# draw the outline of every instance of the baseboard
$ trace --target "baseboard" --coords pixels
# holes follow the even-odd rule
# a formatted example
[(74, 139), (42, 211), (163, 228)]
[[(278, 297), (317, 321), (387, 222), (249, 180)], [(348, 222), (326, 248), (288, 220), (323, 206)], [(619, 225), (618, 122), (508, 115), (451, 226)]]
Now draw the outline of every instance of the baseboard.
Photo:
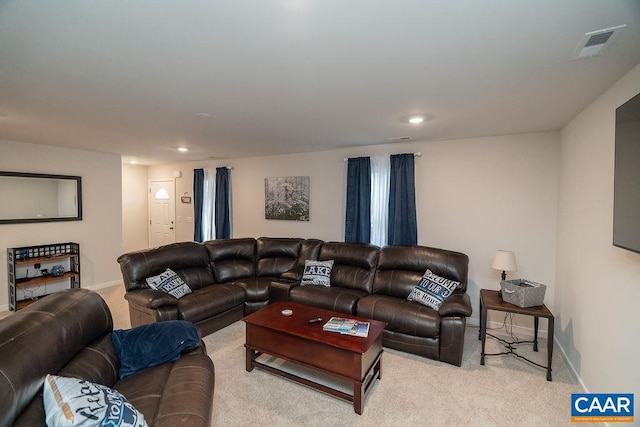
[[(585, 393), (589, 393), (588, 389), (568, 357), (566, 351), (554, 335), (554, 350), (556, 349), (560, 351), (563, 359), (570, 369), (574, 376), (577, 380)], [(513, 333), (521, 338), (533, 339), (534, 333), (533, 327), (525, 327), (517, 325), (513, 325)], [(503, 326), (503, 322), (487, 321), (487, 329), (498, 329)], [(466, 323), (470, 326), (479, 327), (479, 319), (475, 318), (474, 319), (468, 318)], [(546, 328), (539, 328), (539, 337), (544, 338), (548, 338), (547, 329)]]
[(582, 379), (569, 359), (563, 347), (555, 337), (554, 342), (554, 346), (559, 349), (561, 353), (564, 360), (569, 367), (574, 376), (578, 381), (582, 388), (585, 393), (589, 393), (589, 391)]
[[(95, 290), (109, 287), (118, 285), (122, 285), (122, 280), (117, 280), (113, 281), (105, 282), (102, 283), (85, 286), (83, 286), (83, 288), (91, 290)], [(7, 304), (3, 304), (1, 305), (0, 306), (0, 312), (10, 311), (9, 310), (9, 305)]]
[[(513, 334), (521, 338), (533, 338), (534, 334), (534, 329), (531, 327), (526, 327), (514, 324), (512, 330)], [(487, 329), (497, 329), (502, 328), (503, 322), (489, 321), (487, 323)], [(538, 336), (542, 338), (548, 338), (547, 329), (546, 324), (544, 327), (540, 327), (538, 332)], [(467, 324), (475, 327), (479, 327), (479, 319), (475, 318), (467, 318)]]

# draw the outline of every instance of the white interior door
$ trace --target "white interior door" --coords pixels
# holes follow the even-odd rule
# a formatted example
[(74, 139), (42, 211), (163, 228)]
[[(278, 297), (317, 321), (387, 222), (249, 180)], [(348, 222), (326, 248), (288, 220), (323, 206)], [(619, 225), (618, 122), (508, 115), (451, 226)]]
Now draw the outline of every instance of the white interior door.
[(155, 247), (175, 242), (175, 180), (150, 180), (149, 185), (149, 247)]

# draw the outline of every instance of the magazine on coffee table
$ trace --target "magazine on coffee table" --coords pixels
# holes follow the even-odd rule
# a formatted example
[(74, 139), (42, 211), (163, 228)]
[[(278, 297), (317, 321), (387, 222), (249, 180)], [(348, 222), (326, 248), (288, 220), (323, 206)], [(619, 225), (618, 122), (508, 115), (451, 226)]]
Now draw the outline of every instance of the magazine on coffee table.
[(361, 322), (357, 321), (348, 332), (345, 333), (348, 335), (352, 335), (360, 337), (367, 337), (368, 335), (370, 323), (368, 322)]
[(323, 326), (323, 330), (333, 332), (361, 337), (367, 337), (370, 323), (368, 322), (361, 322), (354, 319), (350, 319), (338, 317), (331, 317)]

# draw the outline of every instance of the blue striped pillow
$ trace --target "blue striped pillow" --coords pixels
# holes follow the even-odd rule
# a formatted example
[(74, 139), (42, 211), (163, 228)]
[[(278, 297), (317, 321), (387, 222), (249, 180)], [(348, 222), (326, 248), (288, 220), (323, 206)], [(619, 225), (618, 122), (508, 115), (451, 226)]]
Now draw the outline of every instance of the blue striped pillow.
[(455, 290), (459, 286), (459, 282), (441, 277), (428, 270), (427, 270), (422, 277), (420, 281), (411, 292), (408, 297), (408, 301), (414, 301), (437, 310), (439, 309), (442, 304)]
[(301, 286), (305, 286), (310, 285), (317, 286), (330, 287), (330, 280), (332, 268), (334, 260), (322, 261), (306, 260), (301, 282)]
[(191, 290), (187, 284), (171, 269), (167, 268), (164, 272), (156, 276), (150, 277), (146, 279), (148, 286), (153, 289), (162, 291), (172, 295), (178, 299), (191, 292)]

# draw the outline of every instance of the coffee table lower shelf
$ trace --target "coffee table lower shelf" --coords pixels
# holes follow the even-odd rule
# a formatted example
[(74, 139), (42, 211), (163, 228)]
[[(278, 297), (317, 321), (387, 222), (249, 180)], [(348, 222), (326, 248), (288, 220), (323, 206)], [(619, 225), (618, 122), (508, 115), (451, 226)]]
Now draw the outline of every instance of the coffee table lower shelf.
[[(290, 302), (277, 301), (243, 318), (246, 325), (246, 369), (249, 373), (256, 368), (352, 403), (356, 413), (362, 415), (365, 397), (372, 389), (376, 378), (381, 380), (382, 341), (385, 322), (348, 315), (352, 319), (369, 323), (368, 337), (359, 337), (324, 331), (322, 322), (309, 322), (319, 318), (326, 322), (332, 317), (341, 317), (345, 314)], [(265, 363), (270, 357), (280, 359), (281, 363)], [(301, 371), (306, 371), (307, 376), (302, 376)]]
[[(246, 344), (246, 371), (250, 372), (255, 368), (300, 384), (348, 402), (353, 403), (354, 410), (358, 415), (362, 414), (366, 395), (367, 395), (376, 379), (381, 379), (381, 367), (382, 349), (367, 372), (363, 380), (357, 381), (351, 378), (324, 370), (299, 361), (279, 355), (271, 354)], [(287, 361), (297, 365), (305, 367), (324, 375), (329, 375), (347, 382), (352, 383), (354, 393), (350, 394), (340, 390), (309, 379), (288, 371), (261, 362), (257, 359), (264, 354), (268, 354)]]

